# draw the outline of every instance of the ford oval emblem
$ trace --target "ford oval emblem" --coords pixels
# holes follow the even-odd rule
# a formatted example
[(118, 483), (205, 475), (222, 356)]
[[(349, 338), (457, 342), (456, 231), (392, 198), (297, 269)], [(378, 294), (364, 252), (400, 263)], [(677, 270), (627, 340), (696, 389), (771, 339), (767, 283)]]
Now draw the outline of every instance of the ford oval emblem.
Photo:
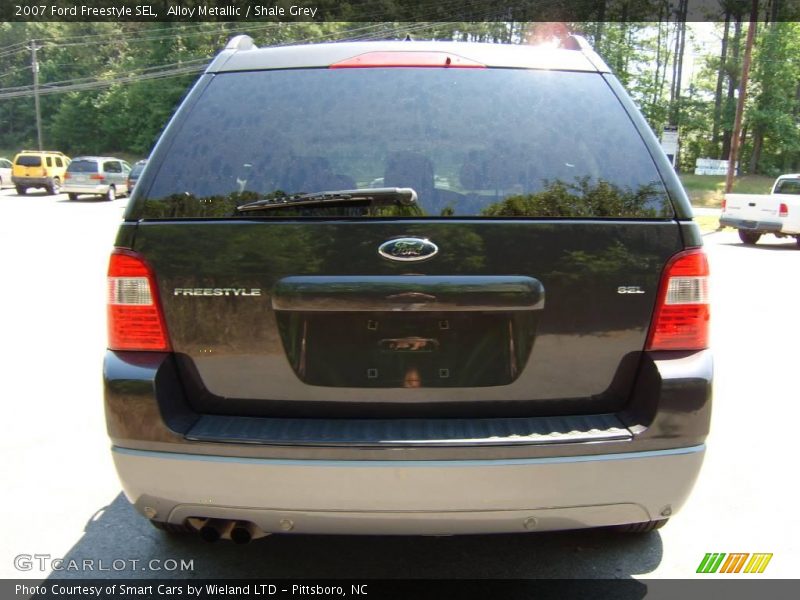
[(385, 242), (379, 247), (378, 251), (381, 256), (389, 260), (405, 262), (421, 261), (429, 259), (436, 255), (439, 249), (434, 243), (427, 239), (412, 237), (406, 237), (390, 240)]

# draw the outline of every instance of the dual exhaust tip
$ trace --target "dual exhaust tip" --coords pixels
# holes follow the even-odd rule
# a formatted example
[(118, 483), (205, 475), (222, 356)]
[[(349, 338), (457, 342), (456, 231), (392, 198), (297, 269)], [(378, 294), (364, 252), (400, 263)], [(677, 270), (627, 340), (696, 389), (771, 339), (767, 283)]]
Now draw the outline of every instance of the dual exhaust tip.
[(246, 544), (253, 540), (266, 536), (267, 534), (252, 522), (246, 521), (218, 519), (210, 518), (212, 519), (190, 519), (190, 523), (198, 530), (201, 539), (207, 542), (212, 543), (222, 539), (229, 539), (237, 544)]

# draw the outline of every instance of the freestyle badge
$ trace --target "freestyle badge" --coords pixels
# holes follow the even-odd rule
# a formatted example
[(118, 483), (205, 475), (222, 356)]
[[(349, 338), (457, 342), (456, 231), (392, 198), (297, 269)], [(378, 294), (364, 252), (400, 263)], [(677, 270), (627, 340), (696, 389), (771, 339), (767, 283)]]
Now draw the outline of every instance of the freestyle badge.
[(258, 288), (175, 288), (173, 294), (175, 296), (260, 296), (262, 295), (262, 290)]

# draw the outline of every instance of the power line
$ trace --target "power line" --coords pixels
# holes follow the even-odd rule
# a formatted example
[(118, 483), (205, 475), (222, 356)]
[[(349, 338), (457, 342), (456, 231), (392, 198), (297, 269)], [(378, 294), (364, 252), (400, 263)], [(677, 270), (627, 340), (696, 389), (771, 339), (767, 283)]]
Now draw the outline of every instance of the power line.
[[(95, 90), (99, 90), (121, 84), (186, 75), (203, 71), (207, 65), (190, 66), (137, 75), (131, 75), (102, 80), (91, 81), (61, 86), (43, 87), (38, 91), (41, 96), (60, 93)], [(0, 100), (4, 99), (29, 97), (33, 95), (33, 91), (27, 90), (0, 94)]]
[[(202, 63), (200, 66), (207, 65), (211, 60), (207, 57), (193, 58), (177, 62), (135, 69), (127, 73), (126, 76), (131, 76), (145, 73), (145, 72), (175, 67), (192, 66)], [(41, 85), (41, 89), (56, 88), (75, 83), (91, 82), (105, 80), (99, 77), (80, 77), (76, 78), (52, 82)], [(32, 85), (19, 86), (0, 88), (0, 94), (8, 94), (14, 92), (20, 92), (29, 91), (33, 89)]]
[[(0, 74), (0, 79), (2, 79), (31, 69), (31, 65), (27, 65), (23, 66), (17, 67), (12, 68), (12, 70), (2, 74)], [(70, 66), (68, 65), (58, 65), (61, 66)]]
[[(57, 85), (41, 86), (38, 93), (43, 96), (60, 93), (79, 91), (100, 90), (119, 84), (124, 84), (142, 81), (186, 75), (202, 71), (206, 68), (208, 60), (204, 64), (192, 65), (133, 75), (125, 75), (107, 79), (87, 81), (65, 85)], [(0, 93), (0, 100), (5, 99), (32, 97), (36, 91), (29, 89)]]
[[(216, 23), (201, 22), (160, 28), (146, 28), (143, 30), (126, 30), (103, 33), (88, 33), (72, 35), (64, 35), (45, 37), (37, 37), (35, 41), (43, 43), (57, 43), (68, 40), (79, 38), (83, 40), (87, 40), (93, 38), (110, 38), (119, 39), (122, 37), (132, 36), (138, 38), (156, 33), (170, 31), (173, 38), (175, 34), (183, 34), (185, 30), (208, 26), (220, 25)], [(24, 41), (4, 47), (0, 47), (0, 55), (4, 53), (8, 50), (15, 52), (14, 48), (20, 47), (25, 47), (28, 42)], [(229, 30), (228, 23), (223, 23), (219, 33), (224, 33)], [(214, 31), (199, 32), (209, 35), (214, 33)]]
[[(20, 53), (21, 52), (27, 51), (27, 46), (23, 45), (23, 46), (14, 50), (10, 50), (5, 52), (0, 53), (0, 58), (5, 58), (3, 57), (9, 56)], [(27, 45), (27, 42), (23, 43)]]
[(26, 41), (21, 41), (16, 43), (8, 45), (9, 46), (0, 47), (0, 54), (5, 53), (8, 51), (16, 51), (20, 49), (24, 49), (28, 42)]
[[(77, 78), (48, 83), (38, 86), (40, 95), (104, 89), (115, 85), (133, 83), (140, 81), (180, 76), (199, 72), (205, 69), (211, 59), (206, 57), (188, 59), (181, 62), (140, 68), (138, 72), (105, 79), (89, 77)], [(398, 37), (409, 32), (426, 30), (441, 25), (439, 22), (430, 23), (418, 23), (401, 26), (396, 25), (383, 31), (375, 31), (391, 24), (387, 23), (376, 23), (328, 33), (299, 40), (293, 40), (279, 45), (313, 42), (332, 38), (347, 41), (378, 39), (393, 35)], [(0, 88), (0, 100), (5, 99), (29, 97), (36, 94), (35, 86), (26, 86)], [(349, 34), (356, 34), (345, 38)]]
[[(215, 31), (196, 31), (185, 33), (175, 33), (153, 36), (148, 35), (148, 33), (141, 34), (117, 35), (114, 39), (104, 40), (93, 40), (75, 42), (45, 41), (49, 48), (63, 48), (110, 44), (123, 42), (127, 44), (132, 43), (140, 43), (169, 40), (175, 39), (179, 35), (182, 37), (207, 36), (221, 36), (232, 33), (228, 28)], [(237, 27), (236, 31), (248, 32), (259, 31), (274, 28), (281, 24), (275, 23)]]
[[(117, 82), (138, 82), (137, 75), (143, 75), (148, 71), (167, 69), (174, 67), (180, 67), (175, 73), (180, 74), (199, 71), (205, 68), (211, 59), (207, 57), (193, 57), (179, 62), (140, 68), (137, 73), (109, 79), (99, 79), (95, 77), (86, 77), (70, 79), (42, 84), (39, 91), (43, 94), (48, 94), (72, 91), (79, 89), (97, 89), (93, 86), (106, 87)], [(312, 37), (301, 41), (308, 41), (340, 36), (358, 32), (362, 35), (367, 32), (387, 24), (374, 24), (330, 33)], [(0, 88), (0, 99), (30, 96), (33, 89), (31, 85)], [(396, 27), (383, 33), (404, 32), (409, 27)], [(82, 86), (91, 83), (91, 87), (75, 88), (72, 84), (76, 86)], [(355, 36), (347, 39), (357, 40), (361, 36)], [(185, 67), (196, 67), (187, 71)], [(297, 43), (296, 40), (288, 43)]]

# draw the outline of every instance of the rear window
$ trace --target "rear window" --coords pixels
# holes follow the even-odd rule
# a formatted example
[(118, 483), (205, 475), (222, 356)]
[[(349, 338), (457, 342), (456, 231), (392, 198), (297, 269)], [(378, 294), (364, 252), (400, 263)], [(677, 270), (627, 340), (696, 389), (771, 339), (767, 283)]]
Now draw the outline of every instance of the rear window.
[(35, 167), (41, 166), (42, 162), (40, 156), (32, 155), (23, 155), (16, 158), (16, 164), (20, 166)]
[(71, 162), (67, 170), (68, 172), (73, 173), (98, 173), (98, 165), (97, 161), (76, 159)]
[(778, 181), (776, 186), (775, 193), (778, 194), (800, 194), (800, 179), (786, 179)]
[(418, 195), (419, 208), (398, 207), (332, 208), (306, 207), (247, 213), (247, 218), (396, 216), (447, 217), (488, 217), (665, 218), (674, 214), (663, 184), (641, 137), (603, 77), (596, 73), (492, 69), (371, 68), (367, 69), (313, 69), (228, 73), (215, 76), (182, 124), (152, 182), (132, 211), (133, 218), (227, 217), (236, 215), (236, 204), (292, 194), (376, 187), (412, 187)]

